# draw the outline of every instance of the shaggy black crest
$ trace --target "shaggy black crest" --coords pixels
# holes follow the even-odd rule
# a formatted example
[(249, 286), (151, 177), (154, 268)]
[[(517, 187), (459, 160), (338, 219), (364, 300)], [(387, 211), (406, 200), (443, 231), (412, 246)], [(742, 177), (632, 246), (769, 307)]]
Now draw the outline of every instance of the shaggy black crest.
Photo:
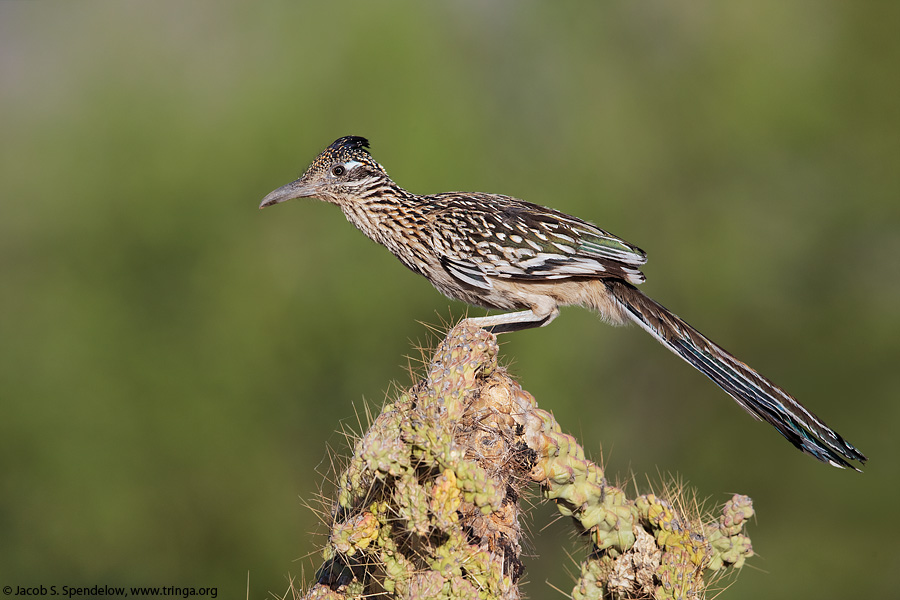
[(366, 151), (369, 146), (369, 142), (366, 138), (358, 136), (344, 136), (332, 143), (330, 147), (335, 150), (344, 150), (348, 151), (355, 150), (361, 150)]

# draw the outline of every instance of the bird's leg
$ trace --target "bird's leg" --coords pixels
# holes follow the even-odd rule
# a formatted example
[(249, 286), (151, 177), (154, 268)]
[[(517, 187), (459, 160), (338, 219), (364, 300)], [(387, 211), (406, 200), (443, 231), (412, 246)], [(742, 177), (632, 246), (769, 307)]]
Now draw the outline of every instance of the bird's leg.
[(505, 333), (543, 326), (549, 324), (558, 314), (558, 308), (545, 315), (539, 315), (530, 310), (464, 319), (466, 323), (482, 328), (494, 334)]

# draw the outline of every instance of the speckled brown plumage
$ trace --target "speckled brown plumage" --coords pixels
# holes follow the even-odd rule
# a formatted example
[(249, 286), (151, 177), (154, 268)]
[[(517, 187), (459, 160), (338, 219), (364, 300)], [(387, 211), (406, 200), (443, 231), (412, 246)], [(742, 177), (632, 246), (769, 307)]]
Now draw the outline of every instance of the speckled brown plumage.
[(558, 315), (560, 305), (581, 305), (595, 310), (607, 321), (616, 325), (634, 321), (670, 350), (709, 377), (755, 418), (767, 421), (800, 450), (835, 466), (856, 468), (849, 461), (865, 462), (866, 457), (787, 393), (634, 287), (645, 280), (640, 268), (647, 261), (644, 251), (584, 220), (509, 196), (480, 193), (456, 192), (418, 196), (396, 185), (369, 152), (366, 138), (348, 136), (336, 140), (318, 156), (300, 178), (268, 194), (259, 208), (296, 198), (312, 197), (338, 205), (349, 221), (369, 237), (388, 248), (404, 265), (427, 278), (444, 295), (476, 306), (517, 311), (468, 320), (497, 333), (547, 325)]

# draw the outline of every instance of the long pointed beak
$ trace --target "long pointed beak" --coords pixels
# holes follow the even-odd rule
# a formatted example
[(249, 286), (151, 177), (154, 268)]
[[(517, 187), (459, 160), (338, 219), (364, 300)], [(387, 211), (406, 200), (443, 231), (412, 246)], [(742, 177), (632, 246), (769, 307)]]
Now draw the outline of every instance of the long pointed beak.
[(303, 183), (300, 178), (271, 192), (263, 199), (259, 207), (261, 209), (271, 205), (294, 199), (308, 197), (314, 197), (317, 193), (317, 187)]

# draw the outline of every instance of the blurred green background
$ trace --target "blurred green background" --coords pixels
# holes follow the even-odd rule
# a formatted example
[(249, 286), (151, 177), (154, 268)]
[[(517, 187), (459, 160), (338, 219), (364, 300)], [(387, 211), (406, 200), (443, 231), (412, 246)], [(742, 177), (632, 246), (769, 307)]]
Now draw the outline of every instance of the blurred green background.
[[(900, 489), (900, 401), (900, 78), (900, 3), (766, 1), (747, 3), (645, 2), (265, 2), (160, 1), (0, 2), (0, 585), (217, 585), (221, 596), (258, 598), (284, 594), (289, 577), (311, 577), (323, 528), (306, 504), (331, 493), (329, 447), (341, 453), (365, 400), (378, 407), (393, 384), (408, 384), (407, 359), (432, 338), (427, 327), (466, 313), (353, 229), (333, 206), (309, 201), (256, 210), (265, 193), (297, 177), (320, 150), (342, 134), (367, 135), (374, 155), (400, 184), (419, 193), (473, 189), (510, 194), (582, 216), (642, 247), (650, 255), (645, 290), (796, 395), (872, 458), (864, 475), (833, 469), (804, 456), (637, 328), (610, 329), (587, 311), (568, 308), (552, 326), (503, 338), (503, 356), (526, 388), (618, 478), (677, 473), (717, 504), (736, 491), (753, 496), (759, 516), (749, 529), (758, 555), (726, 594), (728, 598), (889, 597), (900, 558), (894, 501)], [(554, 598), (571, 589), (575, 539), (542, 508), (529, 520), (528, 597)]]

